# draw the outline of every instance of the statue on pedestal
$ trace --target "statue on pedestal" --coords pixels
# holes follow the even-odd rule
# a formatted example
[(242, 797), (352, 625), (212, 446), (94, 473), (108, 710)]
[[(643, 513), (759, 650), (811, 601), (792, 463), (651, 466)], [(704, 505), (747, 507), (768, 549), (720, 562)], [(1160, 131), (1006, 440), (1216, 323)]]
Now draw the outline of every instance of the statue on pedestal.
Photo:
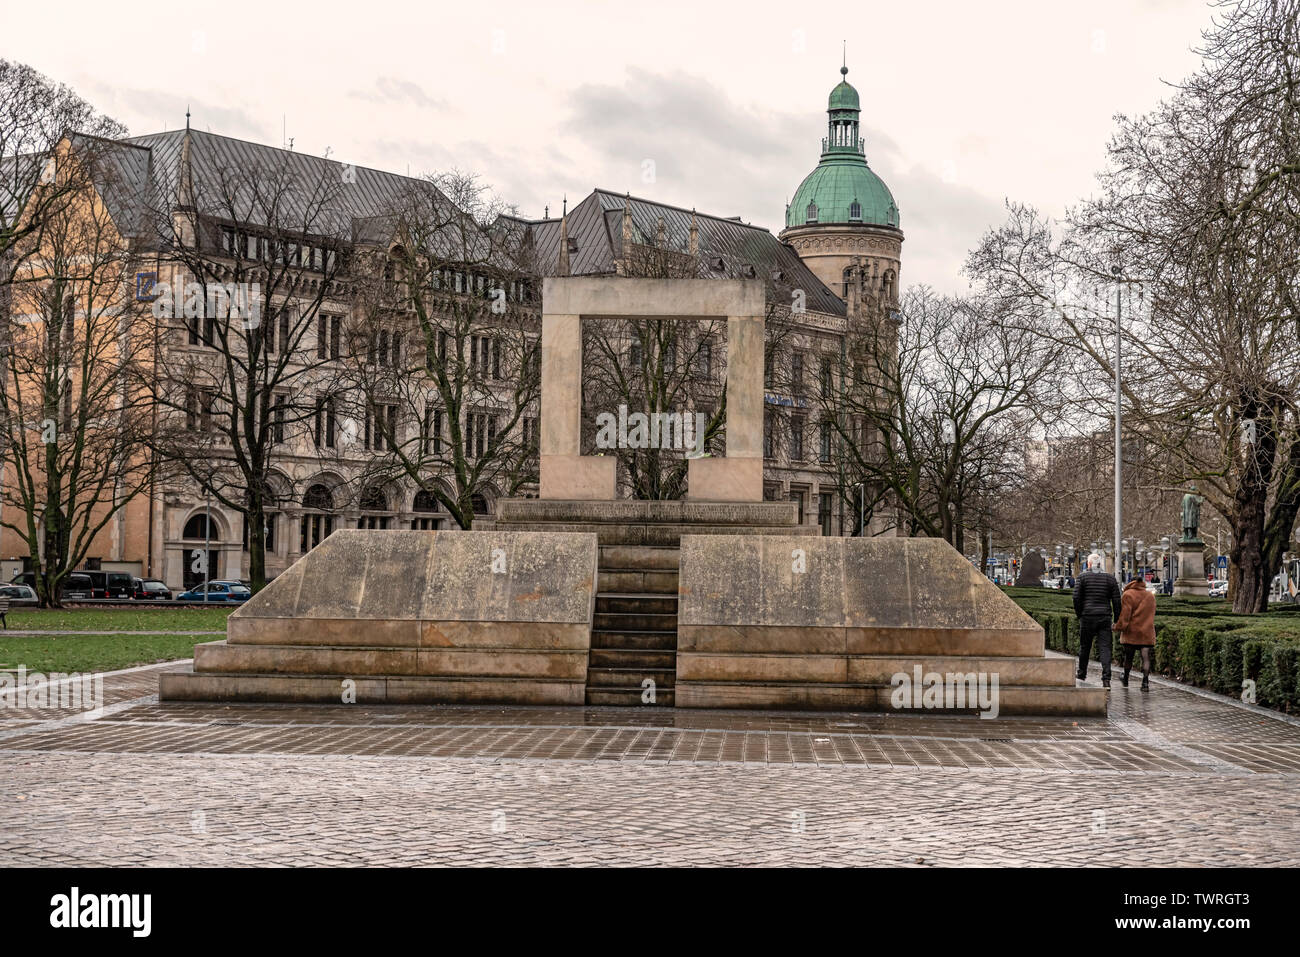
[(1194, 544), (1202, 544), (1199, 534), (1199, 524), (1200, 504), (1204, 498), (1197, 493), (1197, 486), (1193, 482), (1189, 492), (1183, 496), (1181, 508), (1183, 533), (1179, 543)]

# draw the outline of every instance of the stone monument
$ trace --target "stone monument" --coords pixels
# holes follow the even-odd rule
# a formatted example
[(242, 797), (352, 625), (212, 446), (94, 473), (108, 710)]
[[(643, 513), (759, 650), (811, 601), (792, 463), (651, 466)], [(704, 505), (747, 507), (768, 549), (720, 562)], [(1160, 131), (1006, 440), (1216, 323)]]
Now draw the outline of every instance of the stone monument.
[[(940, 539), (820, 538), (819, 526), (799, 524), (796, 502), (763, 502), (763, 385), (765, 290), (762, 281), (563, 277), (544, 282), (541, 385), (540, 498), (500, 500), (494, 520), (469, 531), (339, 530), (229, 617), (227, 642), (198, 645), (192, 670), (161, 677), (161, 700), (558, 704), (890, 710), (943, 708), (986, 713), (990, 688), (995, 711), (1032, 714), (1103, 714), (1106, 691), (1074, 687), (1071, 660), (1044, 657), (1043, 629)], [(605, 317), (681, 320), (725, 317), (728, 325), (726, 455), (689, 459), (687, 499), (666, 501), (618, 500), (616, 458), (581, 455), (582, 321)], [(948, 704), (944, 687), (962, 694)]]
[(1181, 523), (1183, 532), (1177, 544), (1177, 557), (1178, 577), (1174, 580), (1173, 591), (1175, 595), (1209, 596), (1209, 586), (1204, 567), (1204, 543), (1199, 534), (1200, 505), (1204, 498), (1198, 494), (1195, 483), (1181, 500)]

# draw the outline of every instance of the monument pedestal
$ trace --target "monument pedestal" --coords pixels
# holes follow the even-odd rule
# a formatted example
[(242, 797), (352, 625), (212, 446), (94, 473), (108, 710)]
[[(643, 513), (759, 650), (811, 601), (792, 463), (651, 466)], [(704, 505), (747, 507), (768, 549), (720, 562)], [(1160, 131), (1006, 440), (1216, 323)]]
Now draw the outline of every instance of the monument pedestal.
[(1192, 543), (1180, 542), (1176, 551), (1179, 575), (1174, 582), (1173, 589), (1174, 595), (1209, 596), (1209, 583), (1205, 575), (1204, 562), (1204, 544), (1200, 542)]

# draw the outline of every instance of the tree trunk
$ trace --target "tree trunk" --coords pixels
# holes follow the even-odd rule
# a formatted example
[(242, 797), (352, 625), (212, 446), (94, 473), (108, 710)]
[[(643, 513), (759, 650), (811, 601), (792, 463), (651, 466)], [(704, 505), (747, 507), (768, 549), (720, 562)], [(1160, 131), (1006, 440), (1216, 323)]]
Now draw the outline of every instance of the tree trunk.
[(1235, 521), (1233, 528), (1233, 541), (1230, 551), (1230, 589), (1233, 594), (1233, 612), (1240, 614), (1255, 614), (1267, 611), (1270, 585), (1272, 577), (1266, 564), (1263, 546), (1263, 519), (1262, 506), (1257, 509), (1251, 509), (1246, 521)]

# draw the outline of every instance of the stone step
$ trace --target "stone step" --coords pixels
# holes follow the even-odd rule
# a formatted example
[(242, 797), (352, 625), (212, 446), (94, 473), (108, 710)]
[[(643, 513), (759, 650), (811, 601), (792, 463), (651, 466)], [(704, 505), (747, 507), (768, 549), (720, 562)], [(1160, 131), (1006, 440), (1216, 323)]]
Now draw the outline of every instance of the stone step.
[(582, 705), (587, 697), (583, 680), (564, 680), (499, 677), (372, 676), (353, 679), (347, 687), (344, 678), (311, 675), (203, 673), (183, 671), (163, 673), (159, 681), (159, 699), (165, 701), (266, 702), (337, 704), (343, 707), (355, 704), (447, 704)]
[(649, 679), (654, 681), (656, 688), (672, 688), (675, 684), (675, 672), (671, 667), (665, 668), (640, 667), (628, 668), (590, 667), (587, 673), (587, 687), (610, 687), (641, 688), (644, 680)]
[(678, 591), (678, 571), (611, 569), (601, 567), (598, 572), (597, 584), (598, 592), (627, 593), (648, 593), (669, 594), (675, 597)]
[(825, 654), (719, 654), (679, 651), (676, 666), (681, 681), (730, 682), (802, 682), (863, 685), (890, 685), (895, 675), (903, 674), (913, 682), (917, 666), (922, 669), (922, 675), (974, 674), (997, 677), (999, 687), (1016, 686), (1073, 688), (1075, 663), (1071, 658), (1035, 656), (1015, 657), (835, 655)]
[(676, 633), (669, 631), (611, 631), (593, 630), (591, 644), (592, 649), (604, 648), (609, 649), (637, 649), (675, 652), (677, 647)]
[[(674, 689), (676, 706), (691, 708), (718, 708), (892, 712), (904, 711), (936, 715), (976, 713), (977, 708), (949, 709), (895, 708), (892, 698), (895, 689), (888, 685), (809, 683), (779, 683), (681, 681)], [(1084, 687), (999, 686), (997, 699), (998, 715), (1083, 716), (1106, 716), (1107, 689)]]
[(678, 598), (676, 594), (598, 593), (595, 602), (595, 614), (669, 614), (676, 616), (678, 605)]
[(680, 555), (680, 548), (626, 545), (600, 546), (598, 564), (601, 569), (609, 569), (677, 571), (679, 567)]
[(589, 659), (589, 669), (603, 668), (660, 669), (674, 670), (676, 666), (676, 654), (674, 650), (645, 649), (616, 647), (610, 648), (592, 648)]
[(482, 523), (483, 530), (595, 533), (600, 546), (626, 545), (677, 548), (683, 535), (747, 535), (820, 536), (820, 526), (792, 526), (744, 527), (721, 525), (633, 525), (568, 523), (564, 524), (512, 522), (495, 521)]
[(500, 499), (494, 519), (496, 525), (543, 524), (552, 529), (558, 523), (630, 525), (643, 524), (676, 524), (684, 526), (700, 525), (726, 527), (794, 527), (799, 519), (796, 503), (780, 501), (721, 503), (680, 500), (634, 500), (601, 501), (542, 499)]
[(1024, 628), (993, 628), (849, 627), (798, 627), (763, 625), (713, 625), (682, 622), (678, 629), (678, 648), (684, 651), (719, 654), (788, 654), (989, 657), (1042, 657), (1044, 650), (1043, 629), (1035, 624)]
[(653, 704), (642, 701), (643, 690), (639, 688), (633, 689), (611, 688), (588, 688), (585, 697), (588, 706), (643, 707), (666, 707), (670, 708), (674, 706), (674, 690), (670, 688), (664, 689), (656, 688), (655, 699)]
[(582, 679), (588, 659), (587, 650), (530, 648), (390, 648), (256, 644), (207, 643), (195, 645), (194, 668), (195, 673), (233, 673), (334, 676), (357, 678), (379, 675), (386, 676), (493, 677)]
[(675, 635), (677, 631), (677, 614), (598, 613), (594, 615), (593, 626), (594, 630), (606, 632), (650, 631), (671, 633)]

